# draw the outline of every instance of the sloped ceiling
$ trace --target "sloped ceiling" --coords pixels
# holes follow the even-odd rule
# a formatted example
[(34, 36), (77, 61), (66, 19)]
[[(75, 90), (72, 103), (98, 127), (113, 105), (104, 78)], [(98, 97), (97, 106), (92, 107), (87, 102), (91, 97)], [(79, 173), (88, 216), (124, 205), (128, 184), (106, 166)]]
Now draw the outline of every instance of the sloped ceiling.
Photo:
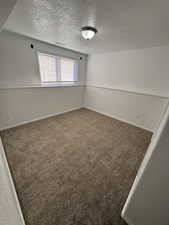
[(10, 13), (14, 6), (17, 1), (18, 0), (1, 0), (0, 3), (0, 30), (1, 30)]
[[(5, 29), (48, 42), (82, 52), (87, 53), (107, 52), (143, 48), (164, 45), (169, 45), (169, 0), (18, 0), (17, 4), (8, 19), (5, 25)], [(79, 30), (83, 25), (89, 25), (94, 26), (98, 29), (98, 33), (94, 39), (90, 41), (83, 40)]]

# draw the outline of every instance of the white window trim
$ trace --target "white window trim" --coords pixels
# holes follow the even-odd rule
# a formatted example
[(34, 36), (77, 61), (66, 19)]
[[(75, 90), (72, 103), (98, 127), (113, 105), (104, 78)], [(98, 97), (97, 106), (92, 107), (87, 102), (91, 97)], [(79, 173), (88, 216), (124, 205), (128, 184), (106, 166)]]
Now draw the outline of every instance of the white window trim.
[(39, 83), (41, 84), (37, 83), (39, 84), (27, 83), (28, 84), (23, 83), (13, 84), (14, 83), (9, 84), (5, 84), (4, 86), (4, 84), (0, 86), (0, 90), (9, 89), (16, 89), (31, 88), (45, 88), (52, 87), (50, 88), (55, 87), (61, 88), (64, 87), (73, 87), (80, 86), (84, 87), (85, 85), (78, 82), (74, 83), (49, 83), (51, 84), (47, 83)]
[[(37, 58), (38, 68), (40, 83), (41, 88), (42, 87), (63, 86), (76, 86), (80, 85), (79, 74), (79, 59), (75, 57), (59, 54), (58, 54), (51, 52), (46, 51), (38, 50), (36, 56), (37, 54)], [(41, 80), (41, 76), (39, 60), (39, 54), (42, 54), (50, 56), (63, 57), (72, 59), (76, 61), (77, 79), (73, 81), (66, 81), (46, 82)]]

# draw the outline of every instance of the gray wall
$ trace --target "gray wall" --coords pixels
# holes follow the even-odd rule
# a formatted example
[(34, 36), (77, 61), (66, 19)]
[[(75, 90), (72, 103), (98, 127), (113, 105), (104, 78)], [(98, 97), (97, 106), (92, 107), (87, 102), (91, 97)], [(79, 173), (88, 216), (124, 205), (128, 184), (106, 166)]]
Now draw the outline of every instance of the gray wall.
[(0, 1), (0, 32), (1, 30), (10, 14), (15, 5), (17, 1), (18, 0), (7, 0), (3, 1)]

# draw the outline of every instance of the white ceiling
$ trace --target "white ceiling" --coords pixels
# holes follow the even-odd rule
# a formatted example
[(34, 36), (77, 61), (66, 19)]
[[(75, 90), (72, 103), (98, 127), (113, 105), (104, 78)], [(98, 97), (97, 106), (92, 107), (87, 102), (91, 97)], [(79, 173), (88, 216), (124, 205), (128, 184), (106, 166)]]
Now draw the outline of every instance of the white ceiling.
[[(169, 0), (18, 0), (17, 4), (8, 19), (5, 25), (5, 29), (41, 40), (59, 45), (82, 52), (88, 53), (107, 52), (132, 49), (143, 48), (164, 45), (169, 45)], [(90, 41), (83, 40), (79, 30), (83, 25), (89, 25), (94, 26), (98, 29), (98, 33), (94, 39)]]
[(5, 0), (3, 1), (4, 0), (0, 1), (0, 30), (1, 30), (10, 13), (14, 6), (17, 0)]

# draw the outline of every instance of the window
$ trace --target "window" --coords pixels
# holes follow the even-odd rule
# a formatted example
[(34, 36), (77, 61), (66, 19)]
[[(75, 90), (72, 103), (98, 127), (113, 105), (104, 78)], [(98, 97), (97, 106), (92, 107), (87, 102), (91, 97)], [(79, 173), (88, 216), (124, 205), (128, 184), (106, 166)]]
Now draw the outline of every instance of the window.
[(77, 60), (69, 58), (58, 56), (45, 54), (43, 53), (38, 53), (39, 65), (40, 69), (41, 81), (44, 82), (73, 82), (77, 81)]

